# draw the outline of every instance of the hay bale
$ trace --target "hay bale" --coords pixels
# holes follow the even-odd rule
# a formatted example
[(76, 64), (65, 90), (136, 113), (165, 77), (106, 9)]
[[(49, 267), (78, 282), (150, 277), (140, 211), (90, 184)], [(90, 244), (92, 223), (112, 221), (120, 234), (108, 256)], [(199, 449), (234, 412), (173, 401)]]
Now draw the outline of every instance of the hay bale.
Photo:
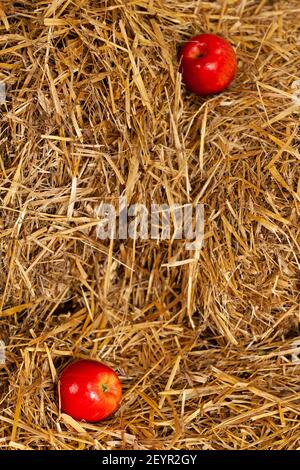
[[(299, 76), (299, 33), (300, 12), (298, 0), (272, 2), (264, 0), (190, 1), (168, 0), (86, 0), (38, 2), (2, 0), (0, 12), (0, 80), (6, 84), (7, 100), (1, 105), (0, 168), (0, 340), (5, 343), (5, 362), (0, 367), (0, 440), (2, 449), (299, 449), (299, 197), (299, 103), (295, 81)], [(198, 202), (205, 205), (205, 248), (188, 253), (182, 240), (102, 240), (97, 237), (99, 204), (116, 203), (123, 194), (132, 203), (185, 204)], [(117, 370), (124, 384), (125, 396), (120, 410), (113, 418), (98, 425), (77, 423), (59, 412), (55, 391), (56, 376), (71, 359), (77, 357), (101, 359)], [(206, 30), (229, 37), (239, 57), (239, 73), (233, 85), (223, 94), (204, 99), (189, 94), (181, 84), (177, 55), (179, 45), (192, 35)]]

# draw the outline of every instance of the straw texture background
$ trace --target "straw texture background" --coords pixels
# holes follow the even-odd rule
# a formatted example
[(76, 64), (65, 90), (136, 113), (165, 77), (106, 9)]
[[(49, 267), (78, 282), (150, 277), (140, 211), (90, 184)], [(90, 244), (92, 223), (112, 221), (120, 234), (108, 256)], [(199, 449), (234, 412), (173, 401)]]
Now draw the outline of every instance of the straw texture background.
[[(293, 98), (293, 83), (300, 78), (300, 1), (240, 0), (209, 1), (189, 0), (22, 0), (0, 2), (0, 80), (7, 84), (7, 102), (1, 105), (0, 160), (0, 339), (6, 344), (6, 363), (0, 366), (0, 448), (9, 449), (300, 449), (299, 218), (300, 184), (299, 157), (299, 104)], [(101, 202), (117, 203), (119, 196), (126, 195), (129, 203), (203, 203), (205, 207), (205, 248), (194, 252), (186, 252), (183, 241), (125, 240), (101, 241), (96, 237), (97, 208)], [(77, 422), (60, 412), (55, 387), (62, 368), (74, 358), (93, 358), (104, 361), (118, 372), (124, 385), (124, 399), (118, 412), (110, 419), (95, 425)], [(200, 32), (212, 32), (228, 38), (236, 50), (239, 63), (237, 79), (225, 93), (204, 99), (188, 93), (181, 83), (178, 60), (179, 46), (190, 37)]]

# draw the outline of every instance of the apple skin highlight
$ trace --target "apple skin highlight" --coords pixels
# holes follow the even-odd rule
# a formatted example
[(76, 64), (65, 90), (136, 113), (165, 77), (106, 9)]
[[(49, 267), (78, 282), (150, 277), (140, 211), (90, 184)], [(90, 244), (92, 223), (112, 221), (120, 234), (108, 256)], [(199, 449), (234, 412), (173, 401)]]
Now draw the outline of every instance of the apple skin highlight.
[(229, 42), (219, 36), (212, 34), (201, 34), (190, 39), (181, 49), (181, 69), (183, 82), (189, 90), (201, 96), (205, 96), (221, 92), (227, 88), (236, 76), (237, 68), (237, 61), (235, 52)]
[(102, 420), (113, 414), (120, 404), (122, 397), (122, 385), (116, 373), (109, 367), (99, 362), (91, 360), (80, 360), (72, 363), (64, 369), (59, 379), (58, 388), (61, 406), (61, 411), (73, 417), (74, 419), (89, 422), (97, 422)]

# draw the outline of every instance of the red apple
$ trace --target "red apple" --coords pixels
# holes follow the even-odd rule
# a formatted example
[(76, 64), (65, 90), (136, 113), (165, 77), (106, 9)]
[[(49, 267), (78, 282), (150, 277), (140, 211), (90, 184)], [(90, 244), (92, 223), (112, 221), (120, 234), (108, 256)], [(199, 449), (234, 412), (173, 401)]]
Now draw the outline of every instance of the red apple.
[(96, 422), (104, 419), (114, 413), (121, 401), (122, 395), (122, 388), (120, 380), (114, 371), (109, 367), (99, 362), (91, 360), (80, 360), (72, 363), (63, 370), (58, 384), (61, 403), (61, 410), (75, 419), (90, 422)]
[(213, 34), (201, 34), (190, 39), (183, 47), (181, 51), (181, 69), (183, 81), (189, 90), (199, 95), (204, 96), (220, 92), (227, 88), (236, 75), (237, 65), (236, 55), (234, 50), (230, 44), (225, 39)]

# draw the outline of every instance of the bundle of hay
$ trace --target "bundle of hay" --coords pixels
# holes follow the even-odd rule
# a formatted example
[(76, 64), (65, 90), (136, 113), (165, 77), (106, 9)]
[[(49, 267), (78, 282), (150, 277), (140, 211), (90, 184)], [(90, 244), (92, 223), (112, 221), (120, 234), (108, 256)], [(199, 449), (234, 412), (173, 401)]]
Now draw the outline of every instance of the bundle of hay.
[[(298, 0), (272, 2), (264, 0), (197, 1), (163, 0), (60, 0), (48, 1), (1, 1), (0, 18), (0, 79), (6, 86), (6, 99), (1, 105), (0, 158), (0, 335), (2, 356), (0, 370), (0, 440), (2, 449), (294, 449), (299, 447), (299, 237), (299, 108), (297, 81), (300, 67), (299, 44), (300, 9)], [(99, 205), (107, 203), (117, 206), (120, 197), (125, 195), (129, 204), (204, 204), (205, 214), (205, 243), (202, 249), (187, 251), (184, 240), (99, 239)], [(111, 419), (98, 425), (79, 423), (59, 412), (55, 388), (58, 373), (72, 358), (97, 358), (116, 368), (124, 384), (125, 396), (119, 412)], [(239, 71), (236, 81), (225, 93), (204, 99), (191, 95), (182, 87), (177, 58), (178, 47), (190, 36), (205, 31), (228, 37), (239, 55)]]

